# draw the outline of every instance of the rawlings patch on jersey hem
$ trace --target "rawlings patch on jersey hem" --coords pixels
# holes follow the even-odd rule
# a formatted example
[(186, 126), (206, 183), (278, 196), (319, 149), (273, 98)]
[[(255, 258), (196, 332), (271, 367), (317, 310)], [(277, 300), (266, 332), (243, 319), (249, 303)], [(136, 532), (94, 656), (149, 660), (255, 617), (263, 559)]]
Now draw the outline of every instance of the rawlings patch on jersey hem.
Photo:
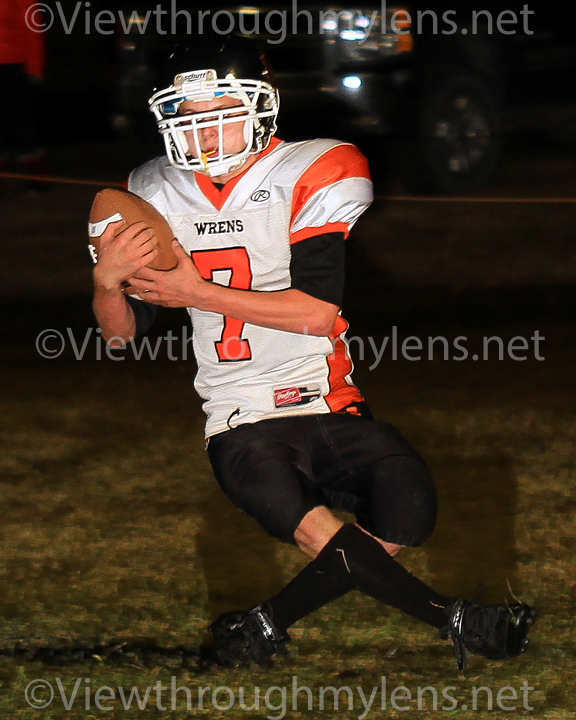
[(321, 397), (320, 388), (294, 387), (288, 388), (276, 389), (272, 392), (274, 392), (275, 407), (277, 408), (294, 406), (309, 403)]

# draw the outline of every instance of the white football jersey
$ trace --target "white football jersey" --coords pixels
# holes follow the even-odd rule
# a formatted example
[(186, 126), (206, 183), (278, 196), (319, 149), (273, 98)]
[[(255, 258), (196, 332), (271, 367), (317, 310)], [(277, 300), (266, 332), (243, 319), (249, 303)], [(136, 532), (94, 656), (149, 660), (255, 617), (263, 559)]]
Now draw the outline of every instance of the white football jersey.
[[(315, 140), (289, 144), (274, 138), (254, 164), (219, 190), (206, 175), (173, 168), (165, 157), (156, 158), (135, 170), (130, 176), (129, 189), (151, 203), (167, 219), (177, 239), (190, 255), (204, 278), (226, 286), (255, 291), (277, 291), (290, 288), (290, 244), (327, 232), (348, 232), (373, 199), (366, 158), (352, 145), (332, 140)], [(352, 366), (345, 337), (347, 322), (339, 315), (330, 337), (320, 337), (261, 327), (191, 307), (189, 311), (193, 327), (193, 345), (198, 367), (195, 388), (204, 401), (207, 437), (242, 424), (269, 418), (336, 411), (363, 398), (350, 379)]]

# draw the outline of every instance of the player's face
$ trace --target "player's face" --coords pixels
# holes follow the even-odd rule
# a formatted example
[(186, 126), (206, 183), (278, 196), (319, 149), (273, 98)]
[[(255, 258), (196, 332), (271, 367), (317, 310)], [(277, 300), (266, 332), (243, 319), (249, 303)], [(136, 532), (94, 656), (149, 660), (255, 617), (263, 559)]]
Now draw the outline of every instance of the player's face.
[[(244, 121), (247, 115), (240, 109), (238, 115), (239, 121), (223, 125), (223, 154), (237, 154), (246, 148), (246, 142), (244, 135)], [(192, 115), (227, 108), (236, 107), (243, 108), (243, 103), (238, 99), (226, 96), (208, 101), (184, 101), (180, 106), (179, 115)], [(217, 125), (210, 127), (201, 127), (198, 131), (199, 142), (201, 151), (209, 158), (218, 155), (219, 130)], [(197, 157), (197, 153), (192, 131), (185, 131), (192, 156)], [(216, 118), (206, 118), (210, 120)]]

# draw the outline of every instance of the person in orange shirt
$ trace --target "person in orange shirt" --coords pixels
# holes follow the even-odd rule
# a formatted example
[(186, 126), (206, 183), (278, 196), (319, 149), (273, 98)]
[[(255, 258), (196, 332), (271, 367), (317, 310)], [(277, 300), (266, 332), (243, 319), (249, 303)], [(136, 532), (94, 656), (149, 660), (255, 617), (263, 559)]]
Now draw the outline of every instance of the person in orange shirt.
[(0, 87), (2, 87), (3, 103), (0, 112), (0, 171), (11, 167), (22, 173), (39, 174), (45, 172), (45, 158), (38, 121), (38, 110), (35, 106), (38, 86), (44, 77), (45, 61), (45, 47), (42, 33), (31, 31), (26, 22), (26, 12), (30, 4), (30, 0), (0, 0)]

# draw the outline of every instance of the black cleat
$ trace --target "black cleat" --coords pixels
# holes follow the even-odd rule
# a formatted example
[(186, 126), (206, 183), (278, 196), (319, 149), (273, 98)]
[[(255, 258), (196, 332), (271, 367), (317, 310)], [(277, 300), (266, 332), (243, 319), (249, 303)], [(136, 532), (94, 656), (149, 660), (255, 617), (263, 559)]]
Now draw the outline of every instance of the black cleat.
[(287, 654), (286, 643), (290, 641), (290, 636), (286, 634), (282, 635), (274, 625), (267, 603), (263, 603), (248, 610), (223, 614), (212, 623), (208, 629), (213, 634), (215, 641), (214, 659), (218, 664), (226, 666), (233, 666), (253, 663), (262, 664), (277, 654)]
[(466, 652), (479, 654), (490, 659), (504, 659), (522, 654), (526, 649), (528, 642), (527, 635), (537, 616), (535, 610), (525, 603), (489, 606), (476, 604), (459, 599), (446, 608), (448, 623), (440, 632), (440, 638), (453, 641), (455, 649), (457, 668), (461, 670), (466, 668)]

